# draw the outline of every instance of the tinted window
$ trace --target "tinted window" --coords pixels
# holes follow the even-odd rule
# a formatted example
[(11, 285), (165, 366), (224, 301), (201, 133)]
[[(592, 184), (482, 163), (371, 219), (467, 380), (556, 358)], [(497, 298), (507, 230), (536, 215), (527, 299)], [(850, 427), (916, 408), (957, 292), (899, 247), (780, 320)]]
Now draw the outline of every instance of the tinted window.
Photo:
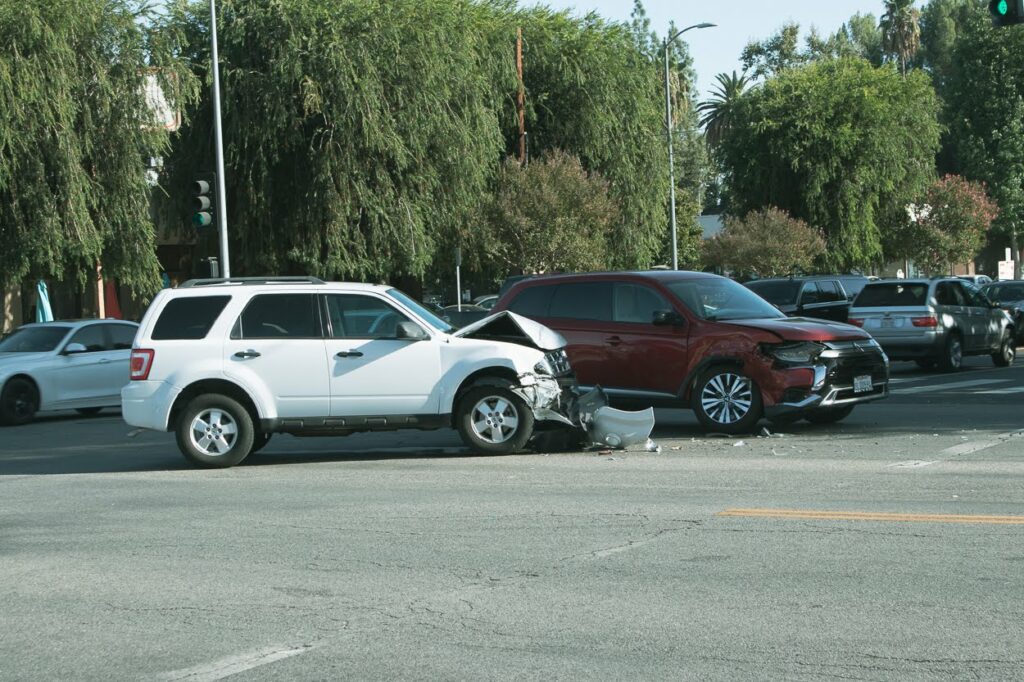
[(817, 284), (820, 302), (833, 302), (846, 300), (835, 281), (819, 281)]
[(964, 296), (966, 300), (965, 305), (975, 307), (990, 307), (989, 301), (986, 298), (976, 286), (972, 284), (964, 282), (965, 283), (955, 283), (952, 285), (962, 288)]
[(152, 333), (152, 340), (193, 340), (204, 339), (230, 299), (230, 296), (210, 296), (208, 297), (183, 297), (172, 300), (163, 309)]
[(781, 306), (786, 305), (795, 305), (800, 288), (800, 282), (789, 280), (765, 280), (761, 281), (747, 282), (746, 286), (767, 301), (775, 305)]
[(809, 282), (804, 285), (800, 300), (801, 305), (813, 305), (822, 302), (819, 290), (815, 282)]
[(521, 291), (508, 305), (508, 310), (527, 317), (547, 317), (550, 303), (555, 286), (534, 286)]
[(110, 350), (103, 327), (106, 325), (94, 324), (82, 328), (73, 334), (68, 343), (69, 345), (75, 343), (82, 344), (88, 352), (96, 352)]
[(332, 330), (332, 338), (396, 338), (398, 323), (409, 320), (406, 316), (385, 302), (372, 296), (360, 295), (328, 295), (327, 300), (327, 308)]
[(231, 338), (259, 339), (282, 338), (321, 338), (315, 306), (316, 297), (312, 294), (266, 294), (256, 296), (249, 302), (236, 324)]
[(137, 330), (137, 328), (131, 325), (121, 324), (111, 324), (106, 325), (111, 343), (111, 347), (116, 350), (119, 349), (131, 349)]
[(53, 351), (68, 332), (70, 328), (65, 326), (44, 326), (40, 327), (20, 327), (0, 341), (0, 352), (46, 352)]
[(552, 297), (549, 313), (550, 317), (591, 320), (611, 321), (611, 284), (607, 282), (581, 282), (558, 285)]
[(948, 282), (941, 282), (936, 285), (936, 291), (935, 295), (937, 304), (941, 305), (956, 306), (962, 306), (967, 304), (965, 298), (958, 287), (952, 283)]
[(1024, 300), (1024, 284), (1018, 283), (1012, 283), (1008, 284), (994, 284), (986, 286), (982, 290), (988, 298), (994, 301), (1004, 302)]
[(387, 293), (391, 296), (411, 309), (428, 323), (437, 329), (444, 332), (451, 332), (454, 328), (432, 312), (422, 304), (401, 291), (396, 289), (389, 289)]
[(671, 311), (672, 307), (659, 293), (646, 286), (633, 284), (617, 283), (614, 287), (614, 302), (613, 319), (617, 322), (652, 324), (655, 313), (659, 311)]
[(908, 284), (888, 283), (868, 284), (861, 292), (855, 300), (854, 307), (889, 307), (912, 306), (925, 306), (926, 298), (928, 291), (928, 283), (914, 283)]
[(852, 300), (867, 284), (870, 280), (864, 277), (842, 278), (842, 285), (846, 292), (848, 298)]

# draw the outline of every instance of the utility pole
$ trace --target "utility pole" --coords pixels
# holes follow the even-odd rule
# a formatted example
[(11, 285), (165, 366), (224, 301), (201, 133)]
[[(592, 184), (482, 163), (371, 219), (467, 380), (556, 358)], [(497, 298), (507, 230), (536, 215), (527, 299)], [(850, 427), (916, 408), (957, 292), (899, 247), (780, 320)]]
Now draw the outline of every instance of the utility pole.
[(518, 158), (520, 165), (526, 164), (526, 140), (525, 117), (525, 93), (523, 71), (522, 46), (522, 30), (519, 26), (517, 30), (516, 53), (516, 62), (519, 86), (517, 100), (517, 108), (519, 125)]
[(210, 0), (211, 26), (211, 53), (213, 80), (213, 107), (215, 135), (217, 198), (216, 204), (218, 223), (219, 241), (223, 278), (230, 278), (230, 264), (228, 247), (226, 201), (223, 142), (220, 99), (219, 64), (215, 0)]

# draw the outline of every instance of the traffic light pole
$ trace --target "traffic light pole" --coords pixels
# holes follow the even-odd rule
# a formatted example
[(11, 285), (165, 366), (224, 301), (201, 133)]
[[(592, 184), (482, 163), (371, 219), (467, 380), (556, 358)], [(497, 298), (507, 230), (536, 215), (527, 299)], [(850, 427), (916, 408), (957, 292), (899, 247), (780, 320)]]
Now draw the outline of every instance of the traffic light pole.
[(217, 189), (215, 206), (217, 214), (222, 277), (230, 278), (230, 267), (227, 232), (227, 224), (223, 142), (220, 99), (219, 64), (215, 0), (210, 0), (211, 24), (211, 51), (213, 82), (213, 107), (215, 134), (216, 176)]

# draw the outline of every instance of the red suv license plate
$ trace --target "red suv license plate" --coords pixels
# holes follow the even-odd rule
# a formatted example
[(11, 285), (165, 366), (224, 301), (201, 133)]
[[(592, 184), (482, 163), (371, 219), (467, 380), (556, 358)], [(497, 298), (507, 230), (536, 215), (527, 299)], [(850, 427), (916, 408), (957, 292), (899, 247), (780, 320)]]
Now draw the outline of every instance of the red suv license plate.
[(873, 388), (872, 377), (869, 375), (863, 375), (861, 376), (855, 376), (853, 385), (855, 393), (861, 393), (870, 392)]

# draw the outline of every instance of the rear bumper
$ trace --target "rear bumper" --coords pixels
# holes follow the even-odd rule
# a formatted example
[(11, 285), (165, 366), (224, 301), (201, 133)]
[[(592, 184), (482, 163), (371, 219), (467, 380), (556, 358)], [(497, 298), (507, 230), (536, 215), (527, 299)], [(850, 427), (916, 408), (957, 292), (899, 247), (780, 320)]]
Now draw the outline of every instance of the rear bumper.
[(892, 336), (876, 335), (875, 338), (890, 358), (897, 360), (910, 360), (935, 357), (942, 352), (946, 338), (946, 330), (930, 330), (909, 336)]
[[(849, 406), (883, 399), (889, 396), (889, 363), (887, 355), (876, 348), (867, 350), (851, 344), (847, 347), (832, 348), (824, 352), (813, 366), (793, 369), (805, 372), (810, 368), (813, 372), (813, 383), (808, 387), (795, 387), (787, 390), (784, 399), (776, 404), (765, 407), (765, 414), (770, 418), (804, 413), (815, 410)], [(856, 392), (854, 384), (855, 377), (871, 376), (871, 391)]]
[(125, 422), (132, 426), (161, 431), (168, 430), (168, 421), (171, 409), (181, 390), (165, 382), (155, 381), (132, 381), (121, 390), (122, 415)]

